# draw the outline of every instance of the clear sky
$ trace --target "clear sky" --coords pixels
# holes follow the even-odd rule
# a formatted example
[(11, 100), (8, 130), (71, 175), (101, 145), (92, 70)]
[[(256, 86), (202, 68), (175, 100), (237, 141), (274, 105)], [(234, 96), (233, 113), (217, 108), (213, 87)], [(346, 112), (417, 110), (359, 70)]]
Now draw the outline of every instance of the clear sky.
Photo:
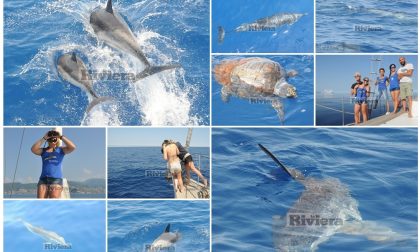
[[(326, 89), (330, 89), (335, 93), (349, 93), (351, 84), (355, 82), (353, 75), (356, 71), (361, 73), (362, 77), (370, 77), (371, 61), (372, 55), (365, 55), (361, 56), (357, 55), (329, 56), (321, 55), (316, 57), (316, 86), (317, 92), (321, 92)], [(385, 76), (389, 75), (389, 65), (393, 63), (399, 68), (400, 67), (398, 55), (386, 56), (378, 56), (376, 55), (372, 57), (382, 58), (381, 65), (385, 70)], [(417, 56), (405, 56), (407, 62), (412, 63), (414, 66), (413, 80), (415, 93), (417, 93), (418, 87), (417, 88), (418, 78), (418, 67)], [(374, 71), (378, 72), (378, 68)]]
[[(161, 146), (162, 142), (166, 139), (170, 139), (178, 141), (184, 144), (187, 136), (188, 128), (108, 128), (108, 146)], [(190, 145), (192, 147), (209, 147), (209, 128), (194, 128)]]
[[(105, 129), (97, 128), (64, 128), (62, 133), (75, 143), (76, 147), (75, 151), (65, 156), (63, 163), (63, 176), (69, 180), (78, 181), (83, 181), (93, 178), (105, 178), (105, 153), (106, 149), (105, 144)], [(40, 156), (34, 155), (31, 151), (31, 147), (37, 140), (41, 139), (50, 128), (25, 128), (24, 138), (23, 140), (16, 177), (16, 182), (28, 183), (37, 182), (41, 173), (42, 167), (42, 161)], [(14, 174), (23, 128), (5, 128), (4, 132), (5, 182), (11, 182)]]

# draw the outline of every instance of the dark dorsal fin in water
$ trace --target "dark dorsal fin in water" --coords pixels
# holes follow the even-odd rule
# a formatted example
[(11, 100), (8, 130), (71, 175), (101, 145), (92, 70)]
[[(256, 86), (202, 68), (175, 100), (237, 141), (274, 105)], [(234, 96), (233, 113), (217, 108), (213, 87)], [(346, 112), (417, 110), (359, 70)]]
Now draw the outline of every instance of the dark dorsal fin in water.
[(218, 26), (218, 42), (219, 44), (223, 43), (225, 35), (225, 31), (223, 27), (222, 26)]
[(270, 157), (273, 159), (276, 164), (280, 167), (290, 176), (295, 179), (295, 178), (287, 168), (287, 167), (284, 166), (273, 154), (262, 145), (260, 144), (258, 144), (261, 149)]
[(165, 229), (164, 233), (169, 233), (170, 231), (170, 225), (169, 223)]
[(113, 14), (112, 1), (113, 0), (108, 0), (107, 5), (105, 10), (110, 13)]
[(74, 52), (72, 52), (72, 56), (71, 58), (74, 62), (78, 62), (77, 61), (76, 53)]

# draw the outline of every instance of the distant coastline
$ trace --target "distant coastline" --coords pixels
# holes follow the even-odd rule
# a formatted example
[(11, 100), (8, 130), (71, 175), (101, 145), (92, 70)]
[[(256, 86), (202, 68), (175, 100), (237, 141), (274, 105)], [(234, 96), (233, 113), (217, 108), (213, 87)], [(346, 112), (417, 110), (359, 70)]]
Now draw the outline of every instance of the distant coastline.
[[(86, 194), (93, 195), (105, 195), (105, 179), (89, 179), (83, 182), (77, 181), (68, 181), (70, 189), (70, 194), (88, 195)], [(16, 194), (17, 195), (37, 195), (37, 183), (26, 183), (14, 182), (12, 196)], [(12, 183), (4, 183), (4, 198), (8, 198), (12, 189)]]

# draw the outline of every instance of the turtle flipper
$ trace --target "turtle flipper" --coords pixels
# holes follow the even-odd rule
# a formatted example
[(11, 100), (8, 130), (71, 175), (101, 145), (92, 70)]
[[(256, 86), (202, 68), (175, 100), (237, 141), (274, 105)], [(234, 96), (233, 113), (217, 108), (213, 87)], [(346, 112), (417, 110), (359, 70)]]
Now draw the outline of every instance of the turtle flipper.
[(298, 75), (298, 72), (297, 71), (292, 69), (292, 70), (287, 71), (287, 76), (290, 77), (294, 77)]
[(275, 109), (282, 124), (284, 123), (285, 115), (284, 110), (284, 106), (281, 100), (279, 99), (273, 99), (272, 102), (272, 107)]
[(224, 85), (221, 90), (221, 97), (224, 103), (225, 101), (225, 103), (229, 102), (230, 96), (231, 96), (231, 92), (230, 88), (229, 88), (225, 85)]

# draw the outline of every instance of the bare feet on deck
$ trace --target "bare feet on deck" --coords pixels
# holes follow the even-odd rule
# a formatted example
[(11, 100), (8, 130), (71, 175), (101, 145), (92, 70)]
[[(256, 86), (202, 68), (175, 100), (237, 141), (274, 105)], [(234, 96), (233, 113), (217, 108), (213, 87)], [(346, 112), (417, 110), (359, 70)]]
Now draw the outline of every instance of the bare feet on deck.
[(181, 186), (177, 189), (179, 189), (180, 193), (183, 193), (184, 189), (184, 186)]

